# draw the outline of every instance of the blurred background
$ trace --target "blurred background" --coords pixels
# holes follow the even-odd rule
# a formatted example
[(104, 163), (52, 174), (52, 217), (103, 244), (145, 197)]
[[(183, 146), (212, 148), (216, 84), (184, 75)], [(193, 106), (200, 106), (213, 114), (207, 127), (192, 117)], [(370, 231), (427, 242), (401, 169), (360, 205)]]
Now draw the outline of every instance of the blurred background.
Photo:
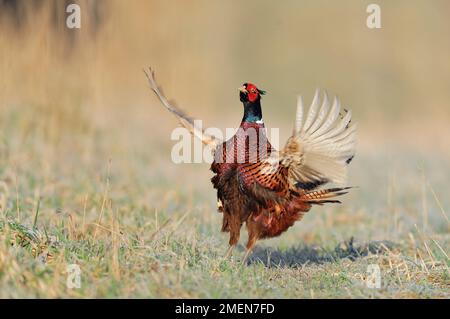
[[(450, 113), (450, 18), (450, 2), (443, 0), (419, 0), (375, 1), (381, 7), (382, 29), (368, 29), (366, 7), (374, 1), (288, 0), (276, 3), (270, 0), (224, 1), (193, 0), (189, 1), (109, 1), (1, 0), (0, 7), (0, 178), (11, 189), (17, 188), (25, 198), (34, 196), (38, 184), (41, 195), (49, 199), (48, 210), (61, 205), (78, 210), (81, 199), (72, 197), (75, 181), (80, 180), (80, 198), (86, 187), (93, 191), (109, 166), (111, 180), (118, 197), (134, 192), (145, 194), (142, 200), (158, 207), (161, 196), (169, 196), (173, 189), (200, 196), (198, 203), (207, 202), (209, 209), (215, 205), (206, 164), (174, 165), (170, 158), (171, 145), (170, 133), (177, 124), (174, 118), (163, 109), (148, 88), (142, 69), (151, 65), (168, 98), (174, 98), (187, 113), (204, 120), (205, 126), (238, 127), (243, 113), (236, 88), (245, 82), (252, 82), (268, 92), (262, 101), (266, 126), (281, 128), (281, 145), (291, 132), (297, 93), (310, 102), (316, 87), (324, 88), (332, 95), (337, 94), (359, 124), (358, 154), (351, 169), (350, 184), (360, 186), (360, 191), (352, 197), (356, 209), (364, 207), (377, 214), (382, 211), (389, 223), (399, 228), (398, 219), (406, 225), (417, 223), (407, 215), (412, 210), (424, 224), (432, 223), (437, 230), (448, 232), (448, 224), (441, 224), (448, 204)], [(81, 5), (81, 29), (67, 29), (65, 8), (70, 2)]]
[[(187, 0), (97, 0), (0, 0), (0, 274), (0, 297), (228, 297), (428, 297), (448, 297), (448, 273), (450, 244), (449, 197), (450, 163), (450, 0), (283, 0)], [(269, 263), (270, 255), (288, 267), (270, 268), (258, 263), (248, 267), (221, 262), (229, 237), (219, 231), (222, 215), (217, 213), (216, 194), (210, 183), (209, 164), (174, 164), (171, 159), (171, 133), (178, 124), (175, 118), (164, 109), (148, 87), (142, 69), (151, 65), (164, 92), (189, 114), (204, 121), (204, 127), (230, 128), (239, 126), (243, 114), (237, 88), (248, 81), (267, 91), (262, 103), (266, 127), (280, 129), (281, 146), (292, 132), (297, 93), (309, 104), (317, 86), (339, 96), (343, 105), (353, 111), (353, 121), (358, 122), (358, 152), (350, 167), (349, 185), (360, 186), (342, 198), (343, 204), (317, 207), (281, 237), (259, 242), (252, 259)], [(31, 246), (34, 259), (12, 245), (4, 226), (7, 220), (18, 229), (40, 230), (44, 236)], [(384, 290), (367, 290), (355, 274), (365, 274), (367, 264), (375, 262), (382, 268)], [(66, 264), (81, 264), (83, 271), (83, 289), (66, 289)], [(81, 29), (66, 28), (66, 7), (70, 2), (81, 5)], [(368, 29), (366, 7), (372, 2), (381, 5), (381, 29)], [(361, 257), (357, 247), (367, 247), (385, 242), (393, 251)], [(43, 268), (41, 257), (48, 261), (53, 256), (54, 262)], [(247, 239), (243, 229), (241, 244)], [(238, 246), (237, 261), (243, 250)]]

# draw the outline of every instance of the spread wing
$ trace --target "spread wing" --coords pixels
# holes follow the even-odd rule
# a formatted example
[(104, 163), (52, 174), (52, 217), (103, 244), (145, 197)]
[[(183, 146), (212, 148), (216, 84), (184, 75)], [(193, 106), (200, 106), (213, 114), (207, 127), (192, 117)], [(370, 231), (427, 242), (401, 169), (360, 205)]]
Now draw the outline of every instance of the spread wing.
[(330, 182), (341, 184), (345, 183), (347, 172), (347, 166), (354, 156), (356, 140), (356, 124), (351, 124), (351, 111), (346, 110), (342, 112), (339, 100), (336, 96), (331, 106), (328, 96), (324, 92), (322, 101), (320, 101), (319, 91), (317, 89), (305, 120), (303, 120), (303, 105), (302, 98), (298, 97), (296, 119), (293, 133), (280, 153), (280, 164), (288, 168), (288, 177), (290, 185), (307, 190), (311, 190), (323, 184)]
[(185, 113), (168, 100), (163, 93), (161, 89), (157, 84), (155, 78), (154, 71), (150, 68), (147, 70), (143, 70), (148, 80), (149, 85), (151, 90), (156, 94), (162, 104), (166, 108), (177, 117), (181, 125), (187, 129), (195, 136), (201, 140), (204, 144), (210, 146), (213, 151), (222, 141), (215, 137), (206, 133), (200, 128), (195, 125), (193, 119), (185, 114)]

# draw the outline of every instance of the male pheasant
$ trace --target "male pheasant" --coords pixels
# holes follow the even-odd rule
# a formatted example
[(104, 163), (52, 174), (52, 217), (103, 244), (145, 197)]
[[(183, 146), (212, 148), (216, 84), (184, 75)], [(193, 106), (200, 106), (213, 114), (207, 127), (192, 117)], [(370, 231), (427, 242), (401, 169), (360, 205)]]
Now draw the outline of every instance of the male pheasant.
[(349, 187), (320, 188), (327, 183), (344, 184), (346, 179), (347, 167), (355, 155), (356, 125), (351, 122), (351, 111), (344, 110), (341, 114), (339, 101), (336, 97), (331, 105), (326, 92), (321, 102), (317, 89), (305, 121), (303, 121), (303, 107), (302, 98), (298, 97), (294, 131), (281, 152), (273, 149), (266, 135), (261, 108), (261, 96), (266, 93), (250, 83), (246, 83), (239, 89), (240, 99), (244, 107), (244, 114), (239, 129), (233, 137), (223, 142), (195, 127), (193, 120), (168, 101), (156, 84), (153, 71), (146, 72), (150, 86), (165, 107), (177, 116), (181, 124), (213, 149), (214, 157), (211, 169), (215, 174), (211, 180), (217, 194), (219, 212), (223, 213), (222, 231), (230, 233), (229, 248), (225, 256), (230, 256), (239, 239), (241, 227), (245, 222), (248, 232), (248, 242), (243, 261), (244, 263), (258, 239), (270, 238), (278, 236), (290, 227), (315, 205), (322, 205), (326, 203), (341, 203), (333, 197), (346, 194)]

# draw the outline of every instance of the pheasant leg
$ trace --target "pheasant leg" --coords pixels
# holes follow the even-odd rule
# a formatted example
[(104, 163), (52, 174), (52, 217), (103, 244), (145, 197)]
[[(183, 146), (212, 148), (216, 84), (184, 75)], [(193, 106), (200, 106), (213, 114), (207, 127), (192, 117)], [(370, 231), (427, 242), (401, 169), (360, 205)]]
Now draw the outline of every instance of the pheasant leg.
[(247, 245), (246, 249), (247, 248), (242, 261), (242, 264), (246, 264), (247, 259), (253, 249), (255, 244), (256, 244), (257, 238), (256, 236), (250, 236)]
[(229, 259), (232, 255), (233, 250), (235, 246), (236, 245), (230, 245), (226, 253), (225, 258), (225, 259)]

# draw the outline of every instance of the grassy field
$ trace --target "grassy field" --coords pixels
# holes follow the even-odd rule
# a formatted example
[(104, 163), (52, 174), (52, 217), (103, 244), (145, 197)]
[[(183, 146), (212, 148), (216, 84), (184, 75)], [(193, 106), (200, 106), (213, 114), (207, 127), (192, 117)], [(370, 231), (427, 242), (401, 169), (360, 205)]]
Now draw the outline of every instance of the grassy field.
[[(120, 133), (100, 129), (90, 136), (79, 135), (62, 137), (58, 145), (49, 148), (42, 139), (47, 126), (22, 128), (13, 114), (7, 114), (2, 122), (2, 156), (0, 161), (1, 195), (0, 297), (242, 297), (334, 298), (389, 297), (449, 298), (449, 224), (445, 210), (448, 205), (446, 195), (449, 172), (444, 161), (428, 161), (415, 154), (396, 151), (388, 152), (389, 156), (360, 154), (353, 163), (351, 183), (360, 186), (344, 199), (344, 205), (316, 207), (300, 222), (279, 238), (260, 242), (246, 267), (240, 264), (244, 247), (239, 248), (231, 262), (223, 258), (229, 238), (220, 232), (221, 215), (216, 212), (214, 194), (208, 179), (210, 175), (206, 164), (170, 165), (170, 148), (161, 146), (158, 150), (143, 146), (150, 138), (134, 136), (137, 147), (121, 142)], [(66, 266), (78, 263), (81, 271), (81, 289), (67, 289)], [(372, 263), (381, 268), (381, 289), (371, 289), (366, 286), (367, 267)]]
[[(380, 35), (369, 34), (365, 27), (355, 28), (367, 13), (349, 0), (342, 7), (331, 5), (328, 11), (308, 0), (296, 17), (289, 15), (297, 2), (271, 10), (267, 1), (258, 7), (261, 50), (248, 64), (233, 37), (242, 44), (243, 17), (233, 9), (233, 2), (226, 6), (204, 1), (178, 10), (164, 2), (132, 1), (127, 9), (122, 1), (111, 1), (110, 19), (93, 35), (80, 32), (70, 46), (46, 22), (47, 10), (20, 20), (30, 23), (15, 31), (10, 21), (0, 20), (1, 77), (0, 82), (0, 298), (181, 298), (450, 298), (450, 233), (449, 210), (450, 150), (448, 146), (449, 91), (445, 87), (450, 76), (447, 62), (450, 43), (438, 35), (450, 22), (439, 14), (448, 3), (437, 1), (442, 10), (427, 9), (421, 1), (411, 7), (384, 3), (387, 17), (397, 14), (420, 21), (408, 31), (403, 23), (390, 21)], [(349, 185), (359, 186), (343, 198), (343, 205), (316, 207), (280, 238), (260, 241), (246, 266), (241, 264), (246, 236), (245, 230), (232, 260), (224, 260), (229, 235), (220, 232), (221, 216), (216, 210), (215, 194), (210, 182), (209, 164), (172, 164), (170, 134), (177, 122), (162, 109), (147, 87), (141, 68), (149, 64), (155, 67), (168, 96), (177, 98), (186, 111), (222, 128), (238, 126), (242, 111), (236, 89), (243, 81), (254, 81), (269, 92), (262, 103), (267, 127), (280, 127), (282, 143), (291, 132), (296, 93), (301, 91), (309, 101), (318, 82), (337, 94), (350, 107), (359, 126), (358, 152), (350, 169)], [(67, 268), (74, 263), (80, 266), (81, 288), (69, 289)], [(381, 288), (367, 287), (368, 266), (381, 268)], [(316, 21), (334, 21), (333, 16), (341, 16), (343, 24), (324, 23), (312, 33), (300, 26)], [(274, 18), (273, 28), (264, 28), (266, 15), (279, 16), (286, 25)], [(235, 26), (228, 29), (226, 20), (221, 13), (233, 20)], [(206, 26), (214, 22), (218, 38)], [(408, 41), (409, 34), (417, 35), (420, 41)], [(418, 17), (426, 16), (427, 30)], [(298, 36), (302, 41), (291, 42), (291, 36)], [(170, 19), (179, 23), (178, 27), (169, 25)]]

